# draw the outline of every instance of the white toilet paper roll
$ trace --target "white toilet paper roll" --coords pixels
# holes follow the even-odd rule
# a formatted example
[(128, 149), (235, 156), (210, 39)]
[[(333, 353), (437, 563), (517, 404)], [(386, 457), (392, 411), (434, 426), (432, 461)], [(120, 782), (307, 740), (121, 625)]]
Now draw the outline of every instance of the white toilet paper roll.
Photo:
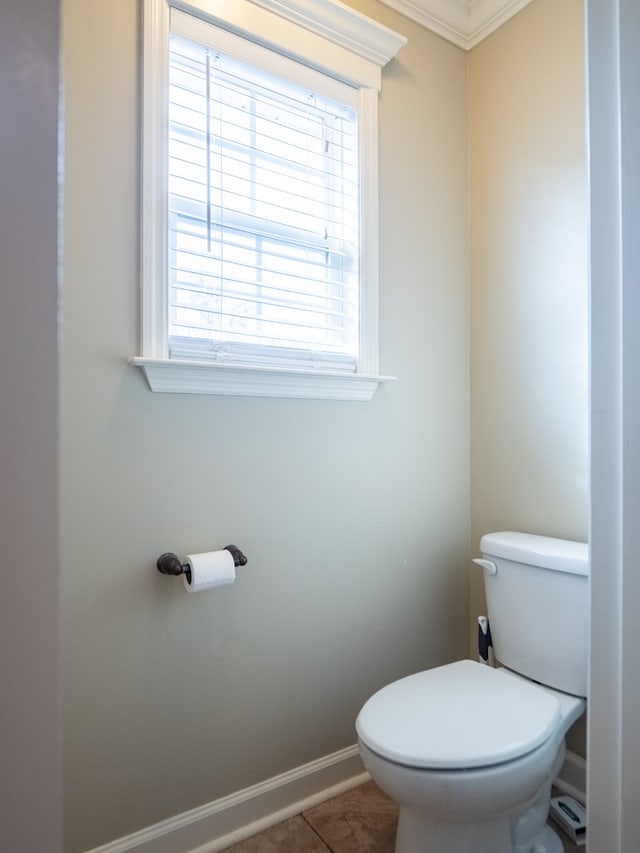
[(192, 593), (219, 586), (230, 584), (235, 581), (235, 566), (232, 554), (228, 550), (224, 549), (218, 551), (208, 552), (186, 556), (185, 562), (190, 568), (190, 575), (184, 574), (184, 583), (188, 592)]

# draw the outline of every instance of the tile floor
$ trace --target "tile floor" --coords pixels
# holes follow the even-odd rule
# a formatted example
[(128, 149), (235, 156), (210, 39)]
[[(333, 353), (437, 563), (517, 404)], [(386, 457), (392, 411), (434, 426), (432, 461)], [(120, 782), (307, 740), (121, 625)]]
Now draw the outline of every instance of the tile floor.
[[(227, 853), (393, 853), (397, 812), (397, 807), (372, 781), (363, 785), (287, 820), (227, 849)], [(576, 847), (558, 828), (558, 833), (563, 841), (565, 853), (586, 853), (586, 847)]]

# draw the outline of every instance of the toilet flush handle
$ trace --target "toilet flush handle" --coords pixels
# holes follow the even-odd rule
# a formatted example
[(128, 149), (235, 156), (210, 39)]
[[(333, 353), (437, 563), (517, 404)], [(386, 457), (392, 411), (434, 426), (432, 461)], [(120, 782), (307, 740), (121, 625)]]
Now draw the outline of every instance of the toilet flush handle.
[(497, 566), (493, 561), (481, 558), (473, 558), (473, 563), (478, 565), (482, 567), (489, 574), (494, 576), (497, 572)]

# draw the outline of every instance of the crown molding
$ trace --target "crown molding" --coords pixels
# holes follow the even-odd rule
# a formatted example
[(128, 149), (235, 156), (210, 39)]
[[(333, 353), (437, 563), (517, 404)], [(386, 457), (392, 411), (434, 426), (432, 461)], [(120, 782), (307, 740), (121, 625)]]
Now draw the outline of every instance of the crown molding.
[(532, 0), (381, 0), (385, 4), (464, 49), (468, 51), (498, 28), (528, 4)]
[(382, 67), (390, 60), (407, 41), (405, 37), (340, 2), (332, 0), (251, 0), (252, 3), (323, 36), (333, 42), (352, 51)]

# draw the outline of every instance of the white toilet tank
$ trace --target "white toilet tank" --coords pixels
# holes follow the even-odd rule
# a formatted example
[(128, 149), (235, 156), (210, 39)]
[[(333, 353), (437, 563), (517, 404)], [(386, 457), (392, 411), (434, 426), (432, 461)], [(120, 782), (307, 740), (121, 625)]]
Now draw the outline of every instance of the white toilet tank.
[(587, 692), (588, 645), (588, 551), (587, 544), (515, 532), (500, 532), (483, 535), (480, 545), (489, 620), (495, 655), (500, 664), (528, 678), (573, 695), (585, 697)]

